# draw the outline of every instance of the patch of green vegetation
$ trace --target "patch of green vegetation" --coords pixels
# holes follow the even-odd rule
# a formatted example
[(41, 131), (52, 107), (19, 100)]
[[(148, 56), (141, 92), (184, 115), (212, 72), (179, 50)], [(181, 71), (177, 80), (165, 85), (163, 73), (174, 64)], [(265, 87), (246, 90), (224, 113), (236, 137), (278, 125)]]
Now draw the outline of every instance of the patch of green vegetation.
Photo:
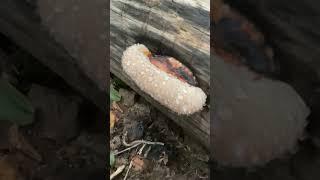
[(4, 79), (0, 79), (0, 120), (3, 120), (10, 121), (19, 125), (24, 125), (31, 124), (34, 120), (34, 109), (31, 103), (24, 95), (8, 82)]
[(111, 151), (110, 153), (110, 166), (113, 167), (115, 163), (115, 156)]
[(128, 89), (129, 89), (129, 86), (126, 84), (120, 79), (116, 77), (115, 77), (113, 78), (112, 79), (112, 84), (113, 84), (115, 89), (118, 90), (121, 88)]
[(117, 90), (115, 89), (113, 85), (110, 85), (110, 101), (113, 102), (113, 101), (117, 102), (121, 100), (121, 96)]

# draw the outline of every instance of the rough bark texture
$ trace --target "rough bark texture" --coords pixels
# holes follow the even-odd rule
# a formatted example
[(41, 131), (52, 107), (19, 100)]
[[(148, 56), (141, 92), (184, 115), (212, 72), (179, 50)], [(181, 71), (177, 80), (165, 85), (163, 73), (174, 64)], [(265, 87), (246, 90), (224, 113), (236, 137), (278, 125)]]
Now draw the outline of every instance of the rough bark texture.
[(136, 43), (141, 43), (145, 45), (155, 54), (168, 55), (176, 58), (186, 65), (191, 68), (199, 82), (201, 88), (209, 95), (210, 79), (210, 34), (209, 1), (192, 0), (188, 1), (177, 0), (173, 1), (169, 0), (133, 0), (129, 1), (119, 0), (111, 0), (110, 35), (111, 40), (110, 44), (111, 60), (110, 62), (111, 72), (128, 84), (141, 95), (147, 99), (153, 105), (170, 117), (190, 134), (200, 141), (204, 146), (209, 147), (209, 111), (207, 107), (201, 112), (188, 117), (184, 116), (179, 116), (162, 106), (148, 95), (140, 90), (133, 82), (123, 71), (121, 67), (121, 57), (124, 50), (129, 46)]
[[(61, 9), (55, 5), (62, 1), (56, 1), (51, 7), (46, 9), (51, 18), (46, 19), (42, 16), (42, 21), (46, 20), (47, 28), (43, 27), (37, 11), (24, 1), (14, 0), (3, 0), (0, 4), (0, 32), (8, 37), (28, 52), (43, 64), (59, 75), (70, 85), (102, 109), (106, 108), (106, 79), (108, 75), (106, 65), (105, 52), (96, 50), (95, 46), (104, 46), (104, 43), (96, 43), (99, 38), (90, 36), (88, 34), (92, 33), (99, 36), (99, 32), (105, 31), (104, 26), (97, 26), (102, 22), (95, 20), (98, 18), (103, 19), (104, 11), (107, 6), (103, 6), (102, 3), (96, 2), (89, 6), (85, 4), (73, 4), (78, 6), (63, 6), (65, 12), (71, 12), (72, 8), (77, 9), (77, 16), (69, 16), (72, 20), (64, 18), (67, 16), (59, 16)], [(91, 41), (85, 43), (91, 45), (89, 48), (84, 45), (80, 47), (81, 43), (72, 41), (72, 30), (70, 26), (66, 26), (66, 32), (58, 31), (54, 34), (49, 34), (48, 29), (58, 29), (63, 23), (65, 24), (74, 20), (76, 27), (78, 32), (81, 32), (89, 36), (83, 40), (91, 39)], [(98, 22), (95, 24), (91, 23), (95, 27), (91, 27), (95, 32), (90, 31), (91, 29), (78, 22), (88, 11), (96, 6), (95, 12), (100, 12), (99, 9), (103, 12), (102, 13), (96, 13), (90, 16), (85, 16), (88, 18), (83, 22)], [(80, 49), (78, 51), (84, 52), (81, 58), (75, 58), (70, 55), (69, 47), (74, 45)], [(57, 42), (57, 36), (68, 37), (63, 41)], [(42, 10), (45, 6), (39, 7), (38, 12)], [(60, 22), (56, 24), (48, 22)], [(44, 4), (46, 2), (40, 1)], [(63, 5), (69, 5), (67, 3)]]

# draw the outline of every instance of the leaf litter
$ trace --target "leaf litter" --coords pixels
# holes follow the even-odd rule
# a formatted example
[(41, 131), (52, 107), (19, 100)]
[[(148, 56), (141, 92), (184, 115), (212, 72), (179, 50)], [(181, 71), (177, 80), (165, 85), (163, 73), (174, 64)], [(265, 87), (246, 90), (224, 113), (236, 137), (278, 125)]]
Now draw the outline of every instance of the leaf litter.
[(141, 179), (199, 179), (209, 179), (209, 156), (207, 151), (189, 137), (175, 124), (164, 115), (153, 107), (141, 97), (137, 95), (134, 91), (127, 86), (121, 86), (122, 82), (114, 77), (111, 81), (112, 85), (113, 79), (117, 79), (117, 92), (121, 92), (121, 99), (118, 101), (113, 101), (110, 106), (110, 115), (114, 116), (110, 121), (110, 145), (111, 151), (110, 156), (114, 157), (113, 165), (110, 171), (111, 177), (116, 180)]

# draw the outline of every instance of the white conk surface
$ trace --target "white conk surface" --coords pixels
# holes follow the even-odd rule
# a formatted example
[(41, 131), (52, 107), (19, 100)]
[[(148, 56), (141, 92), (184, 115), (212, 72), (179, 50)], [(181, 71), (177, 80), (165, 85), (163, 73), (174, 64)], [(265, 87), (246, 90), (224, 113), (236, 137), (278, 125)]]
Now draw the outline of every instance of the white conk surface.
[(145, 53), (150, 51), (142, 44), (135, 44), (126, 49), (123, 54), (122, 61), (122, 65), (123, 69), (128, 76), (130, 76), (140, 89), (148, 94), (163, 105), (176, 113), (181, 114), (189, 115), (201, 110), (205, 104), (207, 95), (198, 87), (192, 86), (161, 70), (151, 63)]
[(216, 67), (213, 73), (214, 82), (213, 86), (214, 94), (213, 98), (214, 106), (213, 106), (215, 115), (213, 116), (211, 138), (213, 138), (213, 143), (212, 147), (214, 158), (219, 164), (231, 166), (250, 167), (259, 165), (263, 165), (274, 159), (283, 157), (289, 153), (294, 153), (297, 149), (298, 140), (304, 138), (304, 130), (307, 123), (306, 119), (310, 111), (298, 93), (290, 86), (284, 82), (272, 80), (266, 78), (256, 79), (255, 74), (251, 72), (245, 67), (241, 67), (227, 63), (219, 58), (216, 58), (213, 62), (213, 66)]

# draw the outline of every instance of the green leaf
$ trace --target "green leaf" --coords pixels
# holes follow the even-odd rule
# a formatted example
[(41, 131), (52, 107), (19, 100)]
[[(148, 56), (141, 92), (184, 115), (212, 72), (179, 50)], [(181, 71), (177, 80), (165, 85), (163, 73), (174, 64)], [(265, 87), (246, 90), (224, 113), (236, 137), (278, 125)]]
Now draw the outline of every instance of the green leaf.
[(115, 163), (115, 156), (111, 151), (110, 153), (110, 166), (113, 167)]
[(113, 84), (115, 89), (118, 90), (121, 88), (127, 89), (130, 87), (126, 84), (120, 79), (116, 77), (115, 76), (112, 80), (112, 84)]
[(118, 91), (115, 90), (113, 86), (110, 86), (110, 100), (112, 101), (116, 101), (116, 102), (121, 100), (121, 97)]
[(26, 97), (13, 86), (8, 82), (5, 80), (0, 78), (0, 120), (4, 120), (13, 122), (19, 125), (25, 125), (30, 124), (33, 122), (34, 118), (34, 109), (32, 105)]

